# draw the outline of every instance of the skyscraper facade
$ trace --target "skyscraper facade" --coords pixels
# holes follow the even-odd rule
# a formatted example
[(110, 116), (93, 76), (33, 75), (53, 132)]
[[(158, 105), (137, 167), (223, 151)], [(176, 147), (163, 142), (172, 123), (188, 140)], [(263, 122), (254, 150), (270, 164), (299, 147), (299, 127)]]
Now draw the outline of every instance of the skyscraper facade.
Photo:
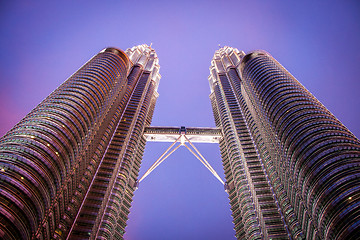
[(247, 54), (234, 48), (224, 47), (216, 51), (211, 63), (209, 80), (211, 91), (210, 97), (216, 125), (223, 130), (223, 139), (219, 142), (237, 239), (357, 239), (360, 235), (360, 141), (283, 67), (274, 58), (264, 51), (255, 51)]
[(158, 95), (157, 89), (160, 78), (158, 60), (155, 50), (146, 45), (140, 45), (124, 52), (115, 48), (106, 48), (91, 59), (52, 93), (6, 134), (0, 140), (0, 239), (80, 239), (99, 238), (104, 239), (121, 238), (124, 232), (145, 143), (142, 133), (144, 128), (150, 125), (154, 107)]
[[(247, 54), (234, 48), (226, 47), (217, 50), (211, 63), (209, 80), (211, 92), (210, 97), (217, 128), (199, 128), (149, 127), (158, 95), (157, 90), (160, 79), (158, 59), (154, 50), (146, 45), (140, 45), (124, 51), (114, 48), (106, 48), (90, 60), (44, 100), (7, 133), (0, 140), (0, 239), (123, 239), (134, 190), (139, 182), (138, 174), (146, 141), (180, 141), (180, 146), (187, 142), (219, 142), (226, 180), (225, 188), (229, 195), (235, 231), (237, 239), (357, 239), (360, 233), (360, 141), (269, 54), (263, 51), (255, 51)], [(224, 184), (222, 180), (205, 160), (204, 165)], [(201, 154), (195, 149), (199, 161), (204, 160)]]

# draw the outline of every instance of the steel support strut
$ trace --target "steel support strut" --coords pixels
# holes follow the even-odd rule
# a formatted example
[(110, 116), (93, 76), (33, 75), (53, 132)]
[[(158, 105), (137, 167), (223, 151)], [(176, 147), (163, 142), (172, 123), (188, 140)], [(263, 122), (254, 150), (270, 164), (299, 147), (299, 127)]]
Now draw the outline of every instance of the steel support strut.
[[(145, 173), (136, 183), (136, 187), (138, 187), (139, 183), (144, 180), (147, 176), (167, 158), (181, 146), (185, 146), (205, 167), (217, 178), (222, 185), (227, 186), (224, 182), (216, 172), (206, 160), (204, 157), (189, 139), (186, 135), (186, 131), (185, 127), (181, 127), (181, 129), (179, 133), (180, 135), (176, 139), (165, 151), (151, 166)], [(185, 143), (189, 143), (192, 148), (191, 148)], [(175, 148), (174, 146), (179, 142), (179, 143)]]

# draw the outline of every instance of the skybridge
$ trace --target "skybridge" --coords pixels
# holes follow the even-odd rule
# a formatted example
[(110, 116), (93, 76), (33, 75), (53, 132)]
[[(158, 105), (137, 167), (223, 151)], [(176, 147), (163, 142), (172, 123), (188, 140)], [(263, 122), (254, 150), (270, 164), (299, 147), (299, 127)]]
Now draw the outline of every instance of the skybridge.
[(220, 128), (204, 128), (196, 127), (186, 128), (184, 126), (180, 127), (147, 127), (144, 131), (144, 135), (147, 141), (160, 142), (174, 142), (181, 135), (180, 141), (184, 142), (186, 138), (193, 143), (219, 143), (220, 139), (222, 138), (222, 134)]
[(218, 143), (222, 138), (222, 132), (220, 128), (207, 128), (193, 127), (187, 128), (183, 126), (179, 127), (146, 127), (144, 131), (144, 136), (147, 141), (156, 142), (167, 142), (172, 143), (158, 159), (154, 163), (136, 183), (136, 187), (138, 187), (139, 183), (143, 180), (157, 167), (167, 158), (179, 148), (179, 147), (184, 146), (214, 175), (221, 184), (225, 186), (225, 190), (227, 190), (227, 186), (224, 182), (204, 157), (195, 146), (193, 143)]

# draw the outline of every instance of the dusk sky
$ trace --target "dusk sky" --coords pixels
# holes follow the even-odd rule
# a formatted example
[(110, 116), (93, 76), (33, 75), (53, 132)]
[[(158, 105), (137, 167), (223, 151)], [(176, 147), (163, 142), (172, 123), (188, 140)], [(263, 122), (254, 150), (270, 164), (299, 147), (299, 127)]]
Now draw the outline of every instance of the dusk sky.
[[(210, 90), (208, 80), (210, 62), (218, 45), (235, 47), (246, 52), (258, 49), (266, 50), (273, 56), (358, 137), (360, 137), (360, 1), (352, 1), (179, 1), (175, 3), (171, 1), (78, 1), (0, 1), (0, 136), (4, 134), (89, 59), (105, 47), (113, 46), (124, 50), (143, 43), (151, 44), (158, 54), (161, 78), (158, 91), (160, 95), (155, 110), (152, 126), (165, 126), (215, 127), (209, 98)], [(128, 240), (206, 239), (235, 239), (229, 202), (223, 187), (218, 181), (187, 149), (182, 147), (166, 160), (143, 181), (135, 194), (125, 236)], [(218, 145), (214, 144), (197, 144), (198, 149), (224, 180)], [(140, 173), (140, 177), (170, 144), (164, 143), (147, 143)]]

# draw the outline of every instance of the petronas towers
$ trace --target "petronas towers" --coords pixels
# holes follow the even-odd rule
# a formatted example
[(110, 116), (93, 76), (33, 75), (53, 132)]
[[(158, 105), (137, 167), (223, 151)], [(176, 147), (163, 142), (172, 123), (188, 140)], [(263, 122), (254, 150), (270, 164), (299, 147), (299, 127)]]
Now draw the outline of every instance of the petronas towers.
[[(157, 91), (160, 79), (158, 59), (154, 49), (146, 45), (140, 45), (124, 51), (114, 48), (106, 48), (91, 59), (53, 92), (0, 139), (0, 239), (122, 239), (124, 234), (134, 192), (139, 182), (139, 171), (147, 138), (144, 133), (154, 132), (150, 125), (158, 95)], [(256, 51), (247, 54), (234, 48), (225, 47), (216, 51), (211, 62), (209, 81), (211, 90), (210, 97), (217, 129), (193, 129), (191, 134), (200, 136), (211, 132), (219, 144), (226, 179), (225, 188), (229, 196), (236, 238), (241, 239), (357, 239), (360, 235), (360, 141), (281, 65), (268, 52)], [(177, 139), (189, 139), (185, 128), (175, 129), (165, 128), (168, 133), (180, 135)]]

